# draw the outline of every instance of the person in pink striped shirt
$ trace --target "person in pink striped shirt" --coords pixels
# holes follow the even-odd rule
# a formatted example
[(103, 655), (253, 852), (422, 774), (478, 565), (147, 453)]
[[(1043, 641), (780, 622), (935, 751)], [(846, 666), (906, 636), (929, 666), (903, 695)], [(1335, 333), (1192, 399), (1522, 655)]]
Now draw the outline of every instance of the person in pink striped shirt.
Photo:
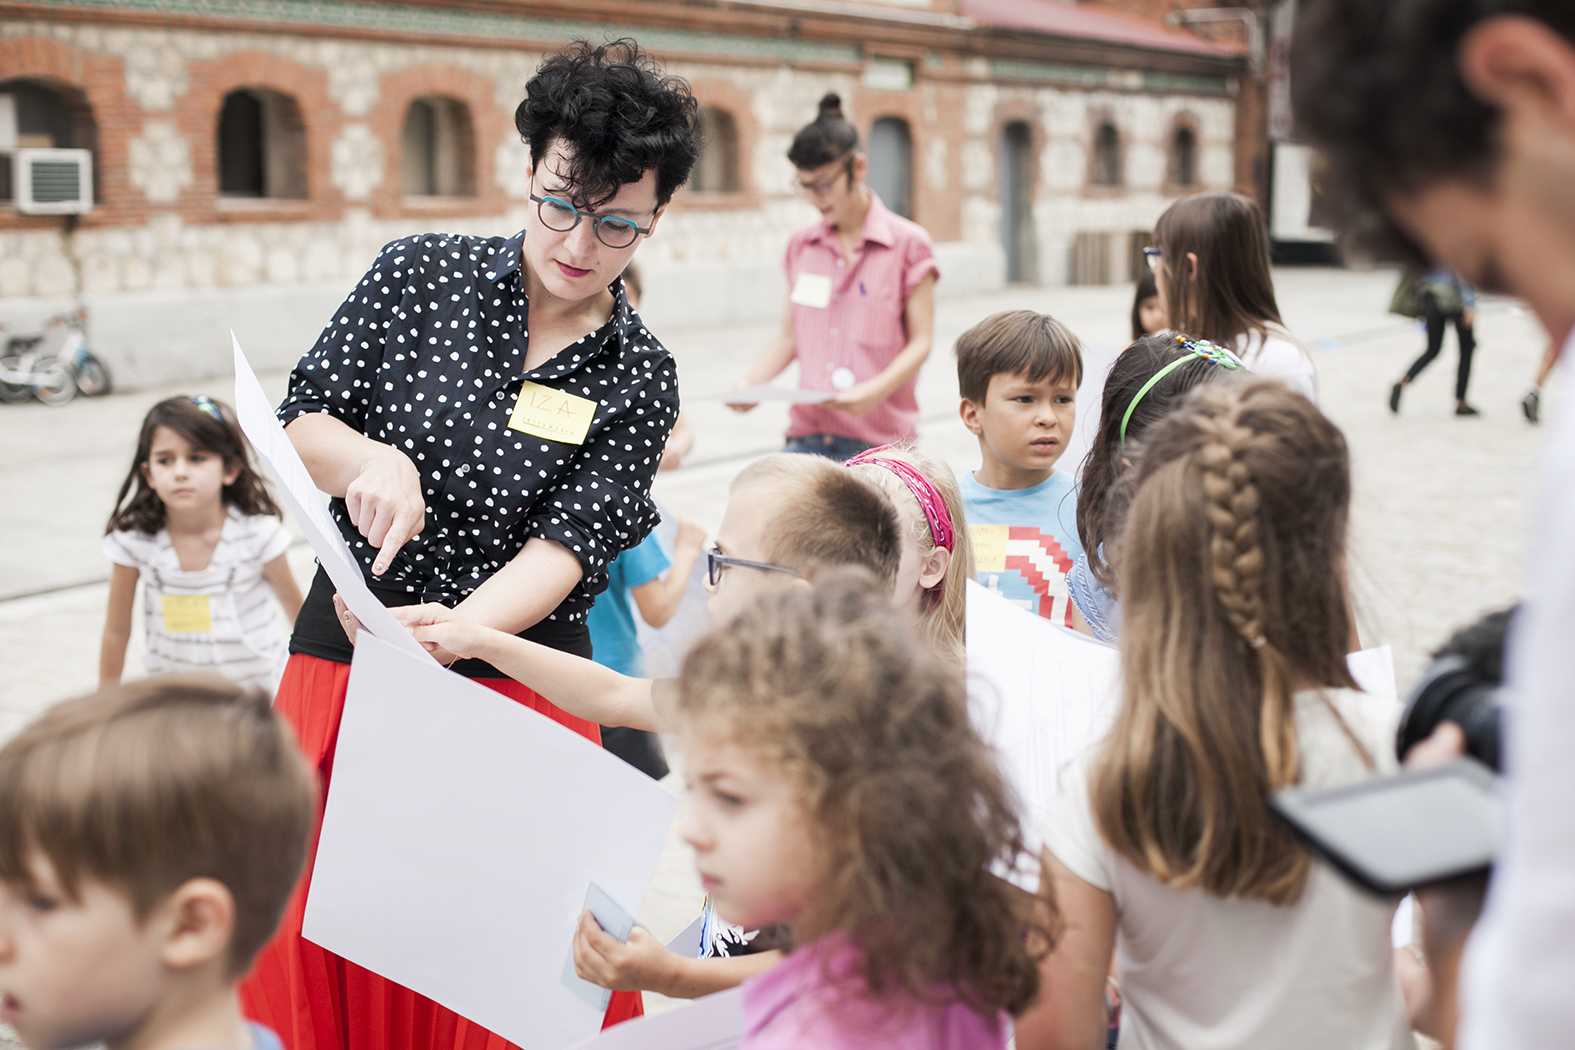
[[(929, 236), (921, 226), (890, 211), (864, 181), (868, 165), (855, 127), (842, 114), (840, 97), (833, 93), (821, 99), (819, 117), (798, 132), (787, 155), (797, 170), (796, 185), (823, 218), (796, 231), (790, 239), (784, 261), (790, 291), (781, 326), (762, 355), (734, 388), (739, 389), (771, 381), (797, 359), (801, 389), (826, 394), (828, 400), (792, 406), (786, 451), (821, 454), (841, 462), (871, 447), (916, 439), (918, 410), (915, 394), (917, 374), (931, 351), (934, 320), (934, 285), (939, 276)], [(735, 410), (747, 411), (755, 405), (734, 403)]]

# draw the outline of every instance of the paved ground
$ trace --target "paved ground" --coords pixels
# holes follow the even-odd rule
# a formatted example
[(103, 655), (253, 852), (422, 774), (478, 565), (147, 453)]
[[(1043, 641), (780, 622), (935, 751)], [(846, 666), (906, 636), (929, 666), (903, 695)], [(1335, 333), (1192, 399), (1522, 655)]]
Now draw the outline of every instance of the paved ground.
[[(1453, 627), (1514, 600), (1520, 588), (1524, 495), (1543, 432), (1524, 423), (1518, 405), (1546, 342), (1534, 319), (1511, 302), (1487, 302), (1479, 312), (1477, 364), (1470, 397), (1484, 412), (1478, 420), (1453, 417), (1454, 345), (1414, 384), (1398, 419), (1384, 406), (1389, 386), (1421, 348), (1422, 336), (1410, 323), (1386, 314), (1392, 273), (1288, 268), (1275, 275), (1288, 326), (1313, 350), (1321, 374), (1323, 408), (1345, 430), (1353, 451), (1356, 479), (1352, 565), (1364, 644), (1392, 643), (1402, 692)], [(74, 403), (62, 408), (0, 405), (0, 709), (0, 738), (7, 737), (46, 704), (94, 686), (107, 576), (99, 539), (147, 406), (172, 393), (207, 393), (230, 399), (228, 380), (216, 379)], [(703, 396), (722, 391), (765, 344), (770, 327), (661, 332), (678, 359), (688, 414), (699, 440), (687, 465), (657, 481), (656, 494), (665, 505), (713, 527), (720, 519), (729, 480), (749, 459), (778, 447), (787, 410), (768, 405), (742, 417)], [(965, 328), (995, 310), (1025, 307), (1047, 311), (1073, 327), (1093, 355), (1112, 355), (1125, 341), (1130, 292), (1119, 288), (1022, 289), (940, 302), (936, 354), (923, 373), (920, 395), (925, 442), (962, 471), (977, 466), (977, 447), (955, 417), (956, 387), (949, 347)], [(692, 919), (701, 896), (684, 849), (672, 841), (640, 917), (657, 935), (670, 938)], [(291, 557), (303, 581), (311, 570), (309, 551), (298, 545)], [(271, 394), (283, 391), (284, 375), (262, 377)], [(1558, 413), (1562, 404), (1554, 388), (1544, 410)], [(140, 670), (134, 638), (128, 675)]]

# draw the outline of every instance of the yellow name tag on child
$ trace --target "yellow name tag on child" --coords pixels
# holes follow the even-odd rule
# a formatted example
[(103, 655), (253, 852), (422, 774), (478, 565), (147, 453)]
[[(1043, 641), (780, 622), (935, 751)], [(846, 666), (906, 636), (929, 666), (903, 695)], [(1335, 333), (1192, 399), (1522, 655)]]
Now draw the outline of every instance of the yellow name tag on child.
[(790, 297), (790, 303), (824, 310), (830, 305), (833, 285), (831, 276), (808, 273), (801, 273), (797, 278)]
[(172, 634), (212, 633), (212, 623), (209, 596), (205, 594), (181, 595), (162, 595), (162, 604), (165, 632)]
[(1004, 572), (1009, 532), (1009, 527), (1004, 525), (970, 525), (969, 529), (976, 565), (976, 572)]
[(510, 428), (535, 437), (577, 445), (583, 442), (600, 403), (525, 380), (509, 422)]

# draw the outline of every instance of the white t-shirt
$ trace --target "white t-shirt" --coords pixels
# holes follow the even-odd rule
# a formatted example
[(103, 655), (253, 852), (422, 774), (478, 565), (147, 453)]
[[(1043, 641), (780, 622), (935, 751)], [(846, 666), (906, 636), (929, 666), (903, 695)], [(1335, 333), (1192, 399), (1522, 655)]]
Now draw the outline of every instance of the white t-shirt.
[[(1098, 833), (1088, 795), (1089, 753), (1070, 766), (1062, 776), (1043, 827), (1046, 847), (1078, 877), (1113, 896), (1118, 916), (1117, 961), (1123, 996), (1120, 1047), (1148, 1050), (1393, 1050), (1414, 1048), (1408, 1018), (1394, 972), (1390, 928), (1397, 901), (1370, 896), (1315, 859), (1302, 897), (1292, 906), (1212, 897), (1200, 889), (1174, 890), (1117, 855)], [(1304, 787), (1331, 787), (1373, 776), (1323, 700), (1333, 703), (1382, 774), (1394, 771), (1393, 740), (1399, 712), (1396, 704), (1347, 690), (1307, 690), (1295, 697)]]
[(201, 570), (184, 571), (167, 530), (151, 535), (123, 529), (105, 538), (104, 553), (111, 561), (137, 569), (143, 586), (146, 641), (145, 666), (150, 673), (207, 671), (219, 673), (239, 683), (274, 693), (288, 657), (288, 640), (271, 586), (262, 575), (263, 566), (288, 550), (291, 538), (279, 520), (271, 516), (244, 516), (230, 507), (209, 565)]
[[(1511, 708), (1504, 721), (1505, 746), (1504, 811), (1502, 839), (1483, 914), (1467, 945), (1460, 984), (1462, 1005), (1459, 1045), (1468, 1050), (1550, 1050), (1575, 1043), (1575, 803), (1575, 764), (1569, 757), (1575, 734), (1575, 645), (1571, 645), (1571, 625), (1575, 620), (1575, 437), (1575, 415), (1561, 401), (1536, 483), (1524, 603), (1510, 636), (1506, 666)], [(1574, 331), (1562, 349), (1559, 369), (1566, 384), (1575, 342)]]
[(1304, 395), (1316, 405), (1319, 401), (1319, 388), (1317, 371), (1309, 354), (1284, 328), (1271, 324), (1267, 328), (1267, 336), (1253, 332), (1244, 333), (1236, 337), (1231, 347), (1253, 373), (1268, 378), (1276, 379)]

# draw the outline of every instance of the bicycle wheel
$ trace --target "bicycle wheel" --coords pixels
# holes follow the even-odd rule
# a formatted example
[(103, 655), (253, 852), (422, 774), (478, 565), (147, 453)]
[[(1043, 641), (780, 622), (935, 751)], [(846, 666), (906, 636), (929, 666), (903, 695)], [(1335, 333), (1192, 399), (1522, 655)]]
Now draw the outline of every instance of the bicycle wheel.
[(77, 392), (77, 387), (70, 370), (58, 360), (51, 360), (39, 365), (34, 374), (33, 392), (38, 399), (46, 404), (54, 406), (64, 405), (74, 398)]
[[(0, 402), (17, 403), (27, 400), (32, 396), (32, 387), (26, 383), (16, 383), (0, 380)], [(7, 374), (24, 374), (24, 362), (20, 356), (8, 356), (0, 360), (0, 369)]]
[(86, 396), (93, 397), (107, 395), (111, 390), (111, 380), (107, 367), (90, 352), (84, 350), (78, 355), (75, 365), (75, 381), (79, 392)]

